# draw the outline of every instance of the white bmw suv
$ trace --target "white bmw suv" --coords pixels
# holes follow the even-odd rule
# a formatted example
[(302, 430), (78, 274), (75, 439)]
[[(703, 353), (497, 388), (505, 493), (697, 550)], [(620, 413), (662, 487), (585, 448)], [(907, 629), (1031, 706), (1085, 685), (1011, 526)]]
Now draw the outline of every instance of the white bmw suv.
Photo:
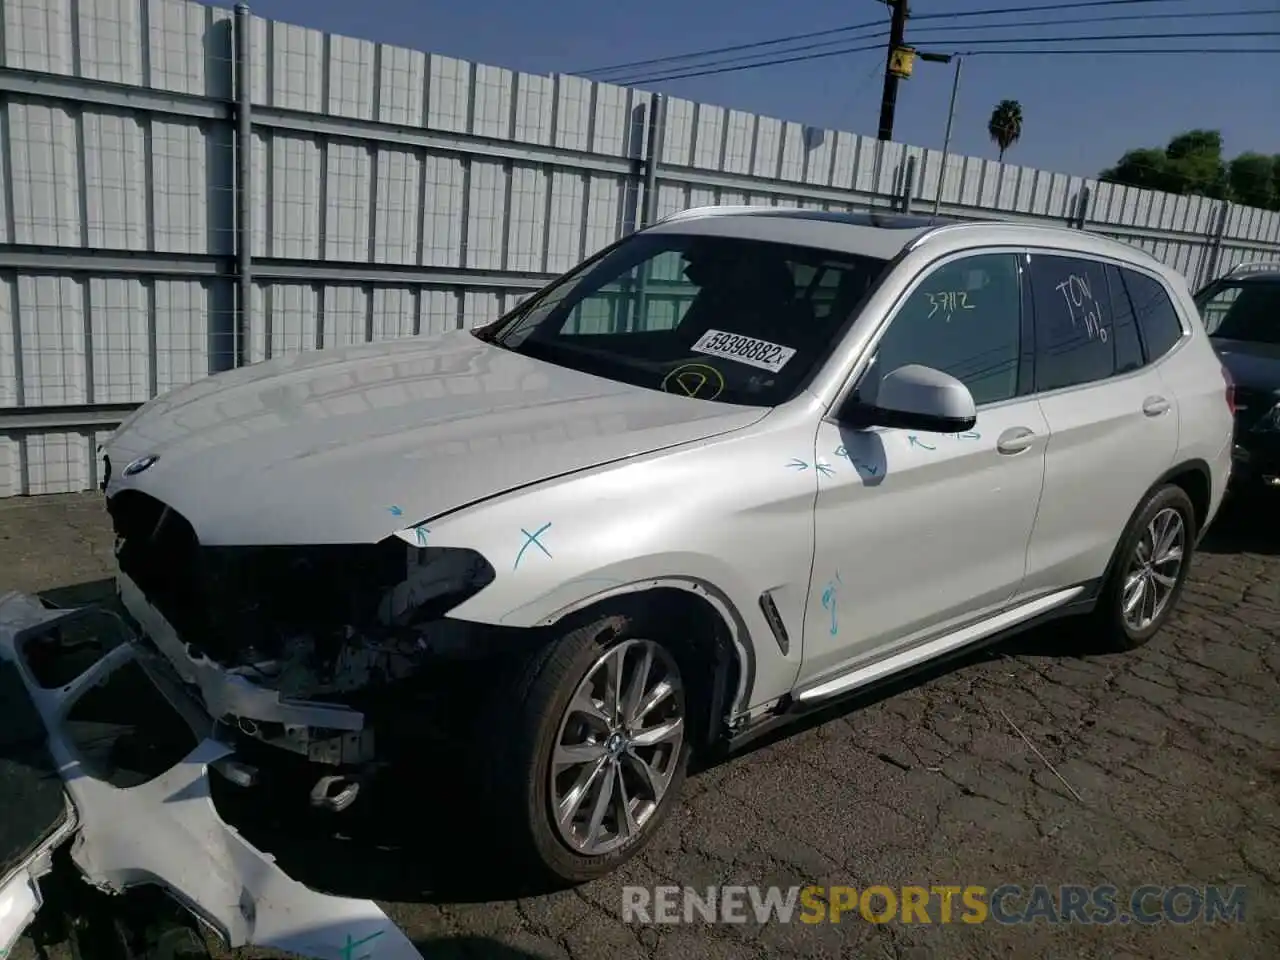
[(148, 403), (107, 441), (105, 490), (118, 537), (121, 597), (146, 636), (199, 696), (244, 760), (236, 782), (250, 785), (293, 758), (310, 770), (312, 803), (343, 809), (385, 760), (422, 770), (413, 735), (436, 727), (482, 743), (471, 751), (474, 797), (491, 805), (485, 827), (533, 867), (570, 882), (602, 875), (639, 850), (675, 800), (691, 753), (734, 746), (809, 709), (1046, 618), (1075, 613), (1119, 649), (1146, 643), (1171, 614), (1198, 539), (1219, 509), (1231, 465), (1232, 395), (1183, 278), (1137, 249), (1080, 231), (1012, 223), (957, 223), (788, 209), (712, 208), (687, 211), (618, 241), (487, 327), (281, 358), (214, 376)]

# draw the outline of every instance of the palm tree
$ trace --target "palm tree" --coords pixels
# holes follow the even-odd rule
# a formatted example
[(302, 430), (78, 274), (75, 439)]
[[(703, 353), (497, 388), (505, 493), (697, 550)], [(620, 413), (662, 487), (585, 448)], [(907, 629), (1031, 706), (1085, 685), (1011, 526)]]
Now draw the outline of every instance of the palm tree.
[(1002, 163), (1006, 150), (1019, 140), (1022, 132), (1022, 109), (1020, 103), (1015, 100), (1006, 99), (999, 102), (993, 110), (988, 123), (988, 130), (990, 137), (999, 147), (999, 159)]

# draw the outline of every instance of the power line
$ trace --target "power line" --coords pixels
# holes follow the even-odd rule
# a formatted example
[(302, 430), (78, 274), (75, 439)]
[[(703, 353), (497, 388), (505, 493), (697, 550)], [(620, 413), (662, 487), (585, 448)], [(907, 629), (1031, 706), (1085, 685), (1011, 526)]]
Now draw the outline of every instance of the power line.
[[(627, 80), (625, 86), (721, 74), (821, 59), (883, 49), (883, 45), (875, 44), (800, 55), (762, 60), (744, 64), (655, 75)], [(1063, 43), (1087, 41), (1183, 39), (1198, 39), (1228, 37), (1240, 37), (1239, 32), (1228, 32), (1173, 34), (1141, 34), (1060, 38), (1017, 37), (999, 39), (949, 38), (944, 41), (940, 39), (926, 42), (931, 43), (986, 45), (1042, 43)], [(1270, 52), (1266, 49), (1259, 50), (1224, 48), (1210, 49), (1171, 49), (1151, 52), (1177, 53), (1182, 52), (1192, 53), (1201, 52), (1233, 53)], [(1247, 37), (1280, 36), (1280, 31), (1251, 32)], [(1045, 54), (1077, 52), (1063, 49), (1046, 49), (1038, 51)], [(1113, 48), (1103, 48), (1100, 53), (1123, 52)], [(970, 50), (968, 56), (984, 52)], [(988, 51), (995, 54), (1003, 51)]]
[[(1131, 34), (1091, 35), (1068, 37), (1021, 37), (999, 38), (956, 38), (948, 35), (945, 40), (941, 38), (919, 42), (933, 44), (944, 43), (948, 44), (963, 43), (982, 45), (997, 45), (1007, 43), (1064, 43), (1123, 40), (1128, 41), (1140, 40), (1195, 39), (1241, 37), (1240, 31), (1203, 32), (1203, 31), (1183, 33)], [(1268, 31), (1250, 30), (1247, 37), (1280, 37), (1280, 30)]]
[[(877, 24), (882, 28), (875, 33), (857, 37), (846, 37), (790, 47), (786, 50), (776, 51), (774, 55), (788, 55), (846, 43), (856, 40), (883, 40), (888, 34), (881, 24)], [(698, 69), (749, 61), (763, 54), (749, 54), (675, 67), (670, 69)], [(637, 71), (624, 71), (623, 77), (611, 77), (601, 82), (626, 85), (631, 82), (625, 76)]]
[(689, 72), (656, 76), (626, 81), (626, 85), (696, 77), (753, 69), (762, 67), (794, 63), (869, 51), (884, 51), (882, 42), (870, 45), (848, 48), (821, 53), (812, 53), (792, 57), (780, 58), (736, 66), (729, 66)]
[(968, 57), (979, 56), (1031, 55), (1050, 56), (1076, 54), (1096, 55), (1113, 54), (1133, 55), (1140, 54), (1280, 54), (1280, 47), (1262, 48), (1199, 48), (1157, 49), (1145, 48), (1058, 49), (1054, 50), (1026, 49), (1008, 49), (969, 51), (957, 51), (954, 55)]
[[(1016, 21), (1008, 23), (1000, 23), (960, 26), (954, 29), (971, 30), (1009, 29), (1017, 27), (1062, 26), (1091, 23), (1188, 19), (1212, 19), (1216, 21), (1224, 17), (1239, 16), (1277, 16), (1280, 11), (1262, 10), (1246, 10), (1244, 11), (1199, 11), (1188, 13), (1156, 13), (1077, 17), (1063, 19)], [(1053, 7), (1044, 7), (1043, 9), (1058, 9)], [(828, 41), (834, 43), (840, 41)]]
[(1001, 8), (962, 12), (913, 15), (910, 19), (917, 22), (928, 20), (1001, 15), (1012, 13), (1039, 12), (1051, 10), (1059, 10), (1119, 6), (1133, 4), (1170, 2), (1170, 0), (1082, 0), (1082, 2), (1075, 2)]
[(775, 45), (822, 36), (830, 36), (837, 33), (844, 33), (877, 27), (883, 28), (885, 23), (884, 17), (874, 21), (785, 36), (767, 40), (744, 43), (680, 54), (591, 68), (571, 72), (577, 75), (590, 76), (598, 74), (615, 72), (629, 68), (699, 58), (710, 55)]
[[(839, 44), (847, 44), (855, 40), (879, 40), (882, 46), (889, 33), (883, 27), (876, 32), (863, 37), (842, 37), (838, 40), (825, 40), (812, 44), (803, 44), (778, 51), (773, 55), (798, 54), (807, 50), (818, 50)], [(722, 67), (727, 64), (740, 63), (748, 63), (763, 54), (749, 54), (744, 56), (730, 56), (721, 60), (708, 60), (703, 63), (690, 64), (669, 68), (674, 70), (701, 69), (708, 67)], [(636, 70), (626, 70), (622, 77), (611, 77), (601, 82), (626, 84), (635, 82), (627, 79), (626, 74), (636, 73)], [(639, 73), (646, 73), (644, 69)]]
[[(1202, 11), (1193, 13), (1130, 15), (1087, 17), (1069, 19), (1018, 21), (1011, 23), (956, 27), (960, 30), (993, 29), (1009, 29), (1020, 27), (1061, 26), (1084, 24), (1141, 20), (1194, 19), (1211, 17), (1215, 19), (1230, 16), (1276, 16), (1274, 11), (1253, 11), (1207, 12)], [(788, 55), (830, 47), (855, 40), (879, 39), (885, 36), (883, 29), (877, 33), (862, 37), (828, 40), (791, 47), (776, 53)], [(701, 69), (733, 64), (752, 62), (758, 54), (749, 54), (679, 67), (671, 69)], [(611, 78), (603, 82), (625, 85), (638, 82), (625, 76)], [(932, 40), (923, 43), (961, 42), (948, 34), (946, 41)], [(1005, 38), (1007, 42), (1025, 42), (1017, 38)], [(1201, 37), (1205, 34), (1197, 32), (1194, 36)], [(636, 71), (624, 71), (629, 75)]]
[[(589, 76), (620, 71), (636, 67), (694, 59), (712, 55), (779, 45), (791, 42), (885, 26), (885, 19), (877, 20), (757, 41), (692, 51), (685, 53), (571, 71), (577, 75)], [(1160, 3), (1166, 0), (1073, 0), (1073, 2), (1061, 3), (1050, 6), (1040, 5), (993, 8), (970, 11), (914, 15), (909, 18), (913, 22), (919, 22), (1002, 15), (1013, 13), (1036, 12)]]

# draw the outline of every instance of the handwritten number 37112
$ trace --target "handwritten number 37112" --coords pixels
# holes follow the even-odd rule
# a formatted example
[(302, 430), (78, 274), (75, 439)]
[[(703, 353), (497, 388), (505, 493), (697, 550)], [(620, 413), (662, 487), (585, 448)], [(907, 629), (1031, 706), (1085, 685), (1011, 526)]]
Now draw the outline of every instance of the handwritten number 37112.
[(974, 310), (974, 305), (968, 303), (968, 293), (964, 291), (947, 291), (936, 293), (926, 293), (931, 309), (927, 318), (932, 318), (940, 309), (944, 311), (949, 322), (951, 315), (958, 310)]

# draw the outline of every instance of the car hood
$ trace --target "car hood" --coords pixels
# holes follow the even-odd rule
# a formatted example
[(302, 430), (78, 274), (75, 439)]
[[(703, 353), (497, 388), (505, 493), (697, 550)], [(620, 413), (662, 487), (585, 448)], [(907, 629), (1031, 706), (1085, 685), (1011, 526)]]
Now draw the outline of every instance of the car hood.
[[(693, 400), (586, 374), (526, 357), (486, 343), (462, 330), (445, 334), (293, 355), (216, 375), (151, 401), (122, 425), (104, 446), (111, 468), (108, 497), (128, 488), (144, 491), (184, 515), (205, 545), (236, 545), (376, 542), (400, 529), (514, 488), (748, 426), (766, 415), (766, 409)], [(156, 461), (132, 477), (124, 476), (126, 465), (145, 456)]]
[(1280, 390), (1280, 344), (1270, 344), (1213, 338), (1211, 342), (1222, 363), (1230, 373), (1235, 384), (1239, 387), (1257, 390)]

